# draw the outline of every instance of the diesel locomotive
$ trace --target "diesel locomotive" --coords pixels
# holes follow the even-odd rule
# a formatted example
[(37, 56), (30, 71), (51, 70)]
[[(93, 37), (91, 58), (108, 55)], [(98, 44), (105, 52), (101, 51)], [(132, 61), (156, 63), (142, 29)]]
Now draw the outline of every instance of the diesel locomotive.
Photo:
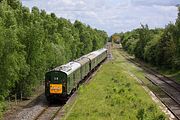
[(75, 60), (64, 65), (59, 66), (49, 71), (45, 74), (45, 94), (46, 98), (48, 101), (59, 100), (67, 100), (68, 98), (71, 94), (78, 86), (81, 81), (93, 71), (94, 71), (97, 66), (107, 58), (107, 49), (103, 48), (96, 51), (94, 51)]

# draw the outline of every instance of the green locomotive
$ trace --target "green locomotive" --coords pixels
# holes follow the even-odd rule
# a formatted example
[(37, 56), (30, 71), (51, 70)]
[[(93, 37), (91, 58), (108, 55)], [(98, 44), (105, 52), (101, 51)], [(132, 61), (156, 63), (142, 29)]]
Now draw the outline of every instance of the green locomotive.
[(48, 101), (52, 101), (56, 99), (61, 100), (66, 100), (69, 96), (78, 86), (81, 81), (93, 71), (94, 71), (97, 66), (107, 58), (107, 49), (104, 48), (96, 51), (95, 51), (83, 56), (80, 58), (74, 61), (70, 62), (66, 64), (55, 68), (49, 71), (45, 74), (45, 95)]

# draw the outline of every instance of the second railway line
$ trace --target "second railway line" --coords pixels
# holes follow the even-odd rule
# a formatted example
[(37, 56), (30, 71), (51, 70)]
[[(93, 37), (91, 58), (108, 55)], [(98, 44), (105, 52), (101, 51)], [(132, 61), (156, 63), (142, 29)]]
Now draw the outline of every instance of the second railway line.
[(175, 117), (175, 120), (180, 120), (180, 84), (176, 82), (173, 80), (169, 79), (169, 78), (164, 76), (153, 70), (148, 68), (144, 64), (138, 63), (136, 61), (120, 51), (122, 56), (130, 62), (141, 68), (146, 71), (145, 73), (145, 77), (156, 86), (158, 86), (161, 92), (157, 91), (156, 92), (154, 91), (155, 94), (161, 101), (171, 112)]

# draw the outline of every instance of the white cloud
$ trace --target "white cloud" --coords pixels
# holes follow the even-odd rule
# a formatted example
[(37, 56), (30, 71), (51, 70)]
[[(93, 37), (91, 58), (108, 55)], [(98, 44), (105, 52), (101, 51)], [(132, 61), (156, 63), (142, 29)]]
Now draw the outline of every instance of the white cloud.
[(71, 21), (75, 21), (76, 19), (80, 20), (85, 23), (100, 29), (103, 29), (109, 33), (109, 35), (115, 32), (119, 32), (124, 31), (131, 30), (140, 26), (140, 23), (144, 24), (148, 24), (150, 28), (161, 27), (163, 27), (171, 21), (174, 22), (177, 16), (177, 9), (175, 5), (180, 3), (180, 1), (178, 0), (153, 0), (149, 1), (145, 0), (94, 0), (27, 0), (22, 0), (23, 4), (30, 7), (34, 6), (38, 6), (40, 9), (44, 9), (49, 12), (53, 12), (57, 14), (57, 16), (62, 17), (64, 17), (71, 20)]
[(148, 0), (150, 1), (144, 0), (131, 0), (132, 4), (139, 6), (139, 5), (146, 6), (158, 5), (163, 6), (174, 6), (180, 3), (180, 1), (178, 0)]

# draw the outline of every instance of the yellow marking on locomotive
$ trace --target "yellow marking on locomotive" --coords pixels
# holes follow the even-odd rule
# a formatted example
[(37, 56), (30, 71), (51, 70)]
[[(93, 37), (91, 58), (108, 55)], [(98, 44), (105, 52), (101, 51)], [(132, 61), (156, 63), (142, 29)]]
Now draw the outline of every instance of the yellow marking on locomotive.
[(50, 84), (50, 93), (54, 94), (58, 94), (62, 93), (62, 84)]

